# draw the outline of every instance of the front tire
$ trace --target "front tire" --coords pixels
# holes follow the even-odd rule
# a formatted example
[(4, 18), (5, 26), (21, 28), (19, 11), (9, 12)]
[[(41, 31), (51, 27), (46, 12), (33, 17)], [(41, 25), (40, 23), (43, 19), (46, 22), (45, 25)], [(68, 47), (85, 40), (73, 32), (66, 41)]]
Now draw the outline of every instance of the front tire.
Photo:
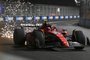
[(90, 47), (90, 40), (87, 36), (86, 40), (87, 38), (87, 45), (89, 45)]
[(74, 30), (72, 36), (72, 41), (75, 41), (80, 43), (84, 45), (85, 45), (85, 37), (82, 31), (78, 31)]
[(44, 48), (45, 46), (45, 37), (43, 33), (44, 32), (38, 31), (40, 30), (35, 30), (34, 32), (36, 45), (37, 48)]

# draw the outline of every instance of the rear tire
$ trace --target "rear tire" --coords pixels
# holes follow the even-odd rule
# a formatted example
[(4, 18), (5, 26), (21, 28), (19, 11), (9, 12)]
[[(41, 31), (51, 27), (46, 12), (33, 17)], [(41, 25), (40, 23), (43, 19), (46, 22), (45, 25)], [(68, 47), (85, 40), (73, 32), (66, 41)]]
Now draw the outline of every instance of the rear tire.
[(25, 37), (24, 30), (22, 29), (15, 29), (14, 32), (13, 36), (14, 44), (18, 46), (24, 45), (25, 43), (24, 35)]

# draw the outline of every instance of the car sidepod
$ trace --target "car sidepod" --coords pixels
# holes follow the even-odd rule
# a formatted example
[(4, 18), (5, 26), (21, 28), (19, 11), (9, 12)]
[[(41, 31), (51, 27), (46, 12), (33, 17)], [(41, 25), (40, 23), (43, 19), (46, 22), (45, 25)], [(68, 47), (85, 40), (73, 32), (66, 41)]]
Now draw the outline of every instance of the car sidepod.
[(65, 47), (69, 47), (69, 44), (65, 37), (59, 32), (55, 31), (49, 31), (49, 33), (50, 33), (57, 37)]

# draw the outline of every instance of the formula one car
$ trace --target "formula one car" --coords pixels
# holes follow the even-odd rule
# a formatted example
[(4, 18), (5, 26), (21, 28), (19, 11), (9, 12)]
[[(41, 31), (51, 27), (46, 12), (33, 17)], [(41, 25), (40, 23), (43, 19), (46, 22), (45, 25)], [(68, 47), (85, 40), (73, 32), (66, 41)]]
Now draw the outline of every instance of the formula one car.
[(55, 48), (53, 47), (62, 48), (60, 47), (64, 48), (68, 48), (73, 47), (71, 48), (82, 50), (84, 48), (85, 42), (85, 37), (82, 31), (78, 30), (73, 30), (72, 35), (69, 35), (67, 30), (63, 29), (61, 30), (63, 31), (57, 31), (59, 30), (55, 27), (56, 26), (52, 27), (48, 25), (46, 26), (45, 24), (45, 27), (39, 26), (27, 26), (30, 27), (37, 27), (37, 29), (35, 29), (31, 32), (29, 32), (25, 34), (24, 29), (23, 28), (19, 29), (15, 29), (14, 32), (14, 44), (19, 46), (20, 45), (25, 45), (30, 48)]

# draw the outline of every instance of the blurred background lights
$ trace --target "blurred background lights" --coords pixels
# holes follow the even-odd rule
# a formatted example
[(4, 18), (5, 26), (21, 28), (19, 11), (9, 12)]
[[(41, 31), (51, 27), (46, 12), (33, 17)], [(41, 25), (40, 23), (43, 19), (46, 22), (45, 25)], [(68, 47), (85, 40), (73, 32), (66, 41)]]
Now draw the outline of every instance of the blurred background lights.
[(46, 20), (48, 18), (45, 16), (40, 17), (43, 19), (41, 20)]
[(70, 16), (70, 18), (73, 18), (73, 16)]
[(4, 18), (0, 17), (0, 21), (4, 21)]
[(77, 16), (74, 16), (74, 18), (77, 18)]
[(59, 19), (59, 16), (55, 16), (55, 19)]
[(64, 16), (60, 16), (60, 19), (64, 19)]
[(53, 19), (53, 16), (49, 16), (49, 19)]
[(68, 19), (68, 16), (65, 16), (65, 19)]
[(16, 20), (23, 20), (23, 17), (16, 17)]
[(57, 8), (57, 12), (60, 12), (60, 8)]
[(80, 16), (77, 16), (77, 18), (80, 18)]
[(41, 17), (36, 17), (36, 20), (39, 20), (40, 18)]
[(32, 17), (27, 17), (27, 15), (25, 19), (28, 20), (32, 20), (34, 18)]

